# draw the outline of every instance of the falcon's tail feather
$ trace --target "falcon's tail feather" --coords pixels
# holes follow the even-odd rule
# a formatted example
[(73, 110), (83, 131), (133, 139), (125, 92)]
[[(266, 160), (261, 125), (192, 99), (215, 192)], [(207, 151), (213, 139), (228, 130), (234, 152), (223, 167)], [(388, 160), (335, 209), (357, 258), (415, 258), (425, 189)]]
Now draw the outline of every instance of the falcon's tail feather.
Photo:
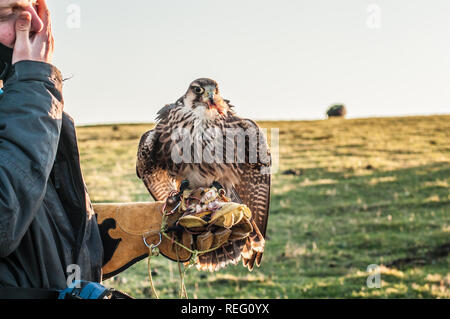
[(242, 258), (243, 265), (249, 269), (250, 271), (253, 270), (255, 263), (259, 268), (262, 258), (265, 245), (265, 240), (255, 223), (253, 221), (252, 223), (254, 230), (250, 237), (245, 239), (239, 240), (229, 244), (215, 251), (201, 255), (199, 257), (197, 265), (197, 269), (201, 271), (208, 271), (212, 272), (217, 271), (231, 264), (236, 265)]
[(227, 265), (232, 264), (236, 265), (241, 259), (241, 252), (245, 244), (245, 240), (239, 240), (225, 246), (215, 251), (204, 254), (199, 256), (197, 265), (197, 269), (203, 271), (207, 271), (214, 272), (226, 267)]

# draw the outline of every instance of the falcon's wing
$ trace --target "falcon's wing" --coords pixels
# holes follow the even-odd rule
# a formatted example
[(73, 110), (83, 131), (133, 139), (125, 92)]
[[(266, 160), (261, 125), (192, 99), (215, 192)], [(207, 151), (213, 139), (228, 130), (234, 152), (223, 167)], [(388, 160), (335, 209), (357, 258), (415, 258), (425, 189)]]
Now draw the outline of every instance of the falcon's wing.
[(247, 169), (241, 179), (241, 183), (236, 186), (236, 190), (243, 203), (249, 207), (252, 213), (252, 223), (254, 228), (253, 232), (246, 241), (245, 246), (242, 252), (243, 264), (252, 270), (256, 261), (256, 266), (260, 266), (265, 244), (266, 231), (269, 213), (270, 193), (270, 188), (271, 178), (269, 174), (261, 174), (259, 169)]
[[(249, 271), (253, 269), (255, 262), (258, 267), (260, 265), (264, 249), (266, 231), (269, 213), (271, 176), (270, 171), (271, 161), (269, 149), (265, 138), (257, 124), (249, 120), (241, 120), (236, 124), (247, 130), (248, 128), (253, 129), (255, 137), (258, 142), (257, 146), (253, 145), (254, 147), (258, 147), (258, 157), (256, 163), (250, 163), (247, 157), (245, 163), (240, 166), (241, 173), (240, 180), (235, 187), (233, 197), (237, 197), (251, 209), (252, 217), (253, 231), (249, 238), (231, 243), (219, 250), (200, 256), (198, 268), (204, 270), (217, 270), (231, 263), (235, 264), (242, 258), (244, 266), (248, 267)], [(251, 143), (246, 143), (246, 157), (249, 153), (249, 147), (252, 147)], [(253, 136), (249, 136), (250, 141)]]
[[(268, 220), (270, 200), (271, 177), (270, 173), (271, 159), (269, 150), (266, 139), (255, 122), (248, 120), (244, 120), (243, 127), (253, 129), (257, 136), (254, 139), (258, 141), (257, 148), (258, 159), (256, 163), (248, 163), (242, 166), (242, 173), (239, 184), (235, 185), (236, 192), (244, 204), (248, 206), (252, 213), (252, 223), (254, 227), (253, 233), (247, 239), (242, 254), (244, 266), (247, 266), (249, 270), (253, 269), (255, 263), (260, 266), (264, 249), (266, 232)], [(246, 153), (249, 154), (248, 148)], [(253, 147), (250, 145), (245, 147)]]
[(137, 164), (136, 169), (138, 177), (143, 180), (146, 187), (152, 196), (156, 201), (165, 201), (172, 190), (177, 190), (179, 185), (178, 185), (174, 178), (170, 177), (166, 170), (162, 168), (159, 162), (161, 159), (156, 156), (159, 141), (158, 140), (159, 135), (156, 129), (149, 131), (142, 136), (139, 146), (137, 157)]

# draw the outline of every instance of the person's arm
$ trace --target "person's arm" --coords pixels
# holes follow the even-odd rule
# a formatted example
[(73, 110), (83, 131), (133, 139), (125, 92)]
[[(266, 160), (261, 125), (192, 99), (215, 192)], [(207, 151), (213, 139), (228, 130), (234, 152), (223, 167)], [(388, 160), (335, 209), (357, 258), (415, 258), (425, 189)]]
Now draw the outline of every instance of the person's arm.
[(5, 84), (3, 96), (0, 101), (0, 258), (8, 255), (17, 247), (31, 222), (37, 209), (41, 206), (46, 189), (46, 185), (55, 159), (59, 138), (63, 105), (62, 100), (61, 87), (62, 83), (59, 71), (50, 65), (45, 63), (30, 61), (23, 61), (15, 64), (15, 75)]
[(29, 12), (23, 12), (16, 23), (16, 41), (14, 49), (13, 60), (15, 72), (6, 82), (0, 100), (0, 257), (5, 257), (9, 255), (16, 249), (32, 221), (44, 198), (47, 183), (56, 155), (60, 132), (63, 103), (61, 88), (62, 82), (60, 72), (54, 67), (49, 64), (53, 51), (53, 39), (51, 32), (48, 9), (44, 0), (38, 0), (39, 6), (39, 15), (42, 19), (44, 27), (40, 32), (30, 37), (31, 16)]

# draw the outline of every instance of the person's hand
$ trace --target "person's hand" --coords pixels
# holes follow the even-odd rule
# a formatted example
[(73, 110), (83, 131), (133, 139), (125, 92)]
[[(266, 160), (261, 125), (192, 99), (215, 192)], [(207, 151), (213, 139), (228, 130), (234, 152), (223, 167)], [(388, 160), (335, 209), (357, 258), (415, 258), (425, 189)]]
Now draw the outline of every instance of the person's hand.
[(37, 0), (37, 12), (43, 23), (43, 28), (38, 32), (34, 34), (30, 33), (32, 15), (27, 11), (21, 12), (16, 22), (16, 40), (14, 48), (12, 64), (14, 64), (18, 62), (28, 60), (48, 63), (52, 62), (54, 47), (54, 39), (52, 34), (50, 14), (45, 0)]

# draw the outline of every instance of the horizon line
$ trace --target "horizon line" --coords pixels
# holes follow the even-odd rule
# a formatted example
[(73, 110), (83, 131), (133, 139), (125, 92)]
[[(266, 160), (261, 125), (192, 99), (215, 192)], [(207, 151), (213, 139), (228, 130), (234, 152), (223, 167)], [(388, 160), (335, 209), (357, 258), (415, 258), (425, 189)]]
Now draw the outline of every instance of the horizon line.
[[(379, 115), (359, 117), (357, 116), (353, 117), (349, 116), (345, 116), (341, 118), (351, 120), (377, 119), (402, 118), (425, 117), (450, 116), (450, 113), (436, 113), (434, 114), (417, 114), (395, 115)], [(92, 123), (76, 124), (76, 127), (92, 127), (103, 126), (126, 125), (143, 125), (147, 124), (152, 125), (156, 124), (156, 122), (141, 121), (131, 122), (104, 122)], [(325, 118), (307, 119), (251, 119), (257, 122), (312, 122), (326, 120), (330, 118), (324, 117)], [(342, 117), (337, 117), (337, 119)]]

